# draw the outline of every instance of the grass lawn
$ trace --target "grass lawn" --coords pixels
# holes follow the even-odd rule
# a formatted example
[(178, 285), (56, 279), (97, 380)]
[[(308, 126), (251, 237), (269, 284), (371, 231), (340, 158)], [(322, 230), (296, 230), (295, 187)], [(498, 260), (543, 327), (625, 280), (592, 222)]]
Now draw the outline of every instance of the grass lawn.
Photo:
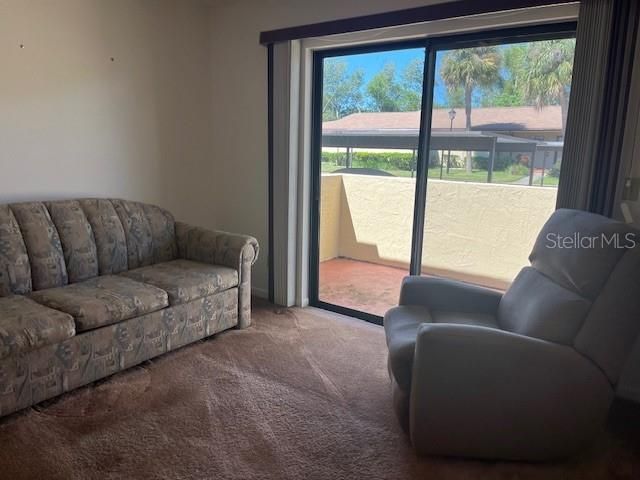
[(322, 173), (331, 173), (339, 169), (344, 168), (344, 167), (331, 164), (327, 162), (323, 162), (322, 161), (321, 166)]
[(545, 174), (543, 181), (543, 186), (553, 186), (557, 187), (559, 183), (559, 177), (554, 177), (546, 175)]
[[(384, 169), (383, 171), (387, 172), (396, 177), (412, 177), (412, 172), (405, 170), (396, 170)], [(323, 162), (322, 165), (322, 173), (332, 173), (337, 170), (345, 168), (344, 166), (338, 166), (330, 164)], [(353, 168), (358, 168), (357, 166)]]
[[(486, 183), (488, 172), (485, 170), (474, 170), (470, 173), (467, 173), (466, 169), (450, 169), (449, 174), (446, 173), (446, 167), (443, 171), (442, 179), (447, 180), (473, 182)], [(515, 174), (505, 171), (494, 171), (492, 177), (492, 183), (511, 183), (521, 179), (524, 176), (520, 174)], [(429, 178), (440, 178), (440, 167), (433, 167), (429, 169)]]
[[(485, 183), (487, 180), (487, 170), (475, 170), (468, 174), (465, 169), (450, 169), (449, 175), (444, 170), (442, 180), (463, 181)], [(493, 171), (493, 183), (510, 183), (520, 179), (523, 175), (513, 175), (504, 171)], [(331, 173), (344, 167), (322, 162), (322, 173)], [(406, 170), (384, 170), (396, 177), (412, 177), (411, 172)], [(440, 167), (433, 167), (429, 169), (429, 178), (440, 178)]]

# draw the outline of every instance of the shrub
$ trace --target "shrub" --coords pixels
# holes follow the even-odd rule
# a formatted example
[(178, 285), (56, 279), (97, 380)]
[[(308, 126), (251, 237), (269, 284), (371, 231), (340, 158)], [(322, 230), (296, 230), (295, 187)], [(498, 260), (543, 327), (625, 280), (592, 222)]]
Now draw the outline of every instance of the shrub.
[[(464, 168), (466, 163), (466, 159), (464, 156), (460, 156), (455, 154), (451, 154), (449, 159), (449, 155), (448, 151), (443, 151), (441, 156), (444, 163), (444, 167), (446, 168), (448, 159), (450, 168)], [(439, 162), (434, 165), (429, 166), (439, 166), (440, 164)]]
[[(379, 152), (357, 151), (352, 153), (352, 167), (359, 168), (367, 168), (383, 170), (397, 170), (410, 171), (415, 170), (417, 158), (414, 158), (411, 152)], [(347, 158), (346, 152), (324, 152), (323, 150), (321, 161), (333, 165), (345, 167)], [(429, 167), (440, 165), (440, 157), (436, 151), (431, 151), (429, 162)], [(455, 156), (452, 154), (452, 164)]]
[(520, 163), (514, 163), (507, 169), (511, 174), (516, 175), (520, 175), (525, 176), (529, 175), (530, 171), (528, 167)]
[[(518, 161), (512, 159), (509, 154), (500, 152), (495, 155), (493, 170), (496, 171), (503, 171), (507, 169), (510, 165)], [(489, 156), (473, 156), (473, 164), (474, 168), (484, 170), (488, 170), (489, 164)]]

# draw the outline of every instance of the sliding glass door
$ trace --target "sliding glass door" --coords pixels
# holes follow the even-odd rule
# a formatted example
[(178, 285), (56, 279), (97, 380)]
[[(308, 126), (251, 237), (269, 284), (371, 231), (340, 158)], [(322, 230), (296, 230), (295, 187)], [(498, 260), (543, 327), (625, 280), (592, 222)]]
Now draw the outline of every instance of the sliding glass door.
[(313, 192), (310, 298), (312, 304), (380, 323), (383, 313), (397, 303), (402, 278), (408, 274), (441, 276), (504, 290), (527, 260), (528, 252), (543, 222), (554, 209), (562, 156), (562, 147), (570, 90), (574, 43), (574, 24), (549, 26), (443, 38), (410, 43), (316, 52), (314, 65)]
[[(402, 278), (409, 274), (414, 213), (414, 199), (424, 71), (425, 48), (423, 43), (386, 46), (369, 49), (334, 51), (323, 56), (316, 63), (318, 81), (322, 90), (320, 107), (322, 117), (317, 129), (320, 170), (317, 180), (319, 200), (317, 234), (317, 301), (379, 316), (396, 303)], [(375, 279), (377, 289), (371, 289), (371, 282)]]
[(428, 166), (428, 182), (422, 252), (421, 273), (456, 279), (505, 291), (522, 267), (528, 264), (528, 256), (541, 227), (555, 209), (572, 75), (575, 40), (570, 34), (534, 35), (523, 42), (508, 37), (487, 41), (481, 38), (468, 40), (444, 39), (432, 44), (435, 57), (431, 123), (429, 143), (433, 156)]

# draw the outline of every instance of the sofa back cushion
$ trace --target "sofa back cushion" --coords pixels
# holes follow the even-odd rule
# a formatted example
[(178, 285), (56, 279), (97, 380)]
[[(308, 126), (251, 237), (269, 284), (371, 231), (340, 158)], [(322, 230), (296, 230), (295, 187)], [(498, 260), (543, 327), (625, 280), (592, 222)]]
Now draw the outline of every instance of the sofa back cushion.
[(150, 226), (152, 238), (152, 243), (153, 263), (160, 263), (174, 260), (178, 257), (177, 241), (174, 217), (167, 211), (159, 207), (148, 204), (142, 204), (143, 210)]
[(92, 228), (80, 204), (77, 200), (50, 202), (46, 204), (61, 241), (65, 261), (70, 284), (80, 282), (98, 276), (99, 272), (97, 250)]
[(82, 199), (48, 202), (34, 202), (0, 205), (0, 297), (15, 294), (26, 294), (32, 291), (60, 287), (72, 283), (82, 282), (100, 275), (111, 275), (154, 264), (174, 260), (178, 257), (174, 217), (161, 207), (131, 201), (106, 199)]
[(9, 205), (21, 230), (28, 254), (31, 268), (33, 289), (37, 290), (65, 286), (68, 282), (68, 276), (61, 242), (56, 228), (45, 205), (40, 202), (30, 202)]
[(141, 204), (123, 200), (113, 200), (112, 202), (124, 229), (127, 248), (128, 268), (134, 269), (153, 264), (153, 248), (151, 227)]
[(128, 270), (127, 247), (124, 229), (117, 213), (111, 201), (107, 199), (83, 199), (79, 202), (91, 226), (96, 246), (99, 274), (104, 275), (117, 274)]
[(112, 202), (124, 229), (127, 248), (128, 266), (129, 270), (175, 259), (177, 255), (177, 249), (175, 235), (175, 222), (171, 214), (158, 207), (140, 203), (123, 200), (113, 200)]
[(8, 205), (0, 205), (0, 297), (8, 296), (12, 294), (24, 294), (29, 293), (32, 289), (31, 269), (26, 247), (18, 224), (13, 213)]

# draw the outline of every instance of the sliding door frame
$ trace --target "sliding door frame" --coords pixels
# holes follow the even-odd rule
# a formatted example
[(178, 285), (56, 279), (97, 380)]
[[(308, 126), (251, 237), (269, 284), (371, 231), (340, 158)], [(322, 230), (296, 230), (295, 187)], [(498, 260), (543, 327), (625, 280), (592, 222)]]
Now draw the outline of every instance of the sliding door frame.
[(428, 162), (430, 150), (433, 93), (435, 80), (436, 56), (439, 51), (473, 47), (567, 38), (575, 37), (577, 22), (571, 21), (531, 26), (497, 29), (471, 33), (436, 36), (407, 41), (384, 42), (313, 51), (312, 94), (311, 153), (310, 224), (309, 277), (309, 304), (313, 306), (364, 320), (381, 326), (383, 320), (381, 316), (322, 301), (319, 297), (319, 267), (321, 188), (322, 116), (323, 86), (323, 63), (326, 58), (368, 53), (384, 52), (412, 48), (424, 48), (425, 54), (421, 108), (421, 121), (419, 131), (410, 262), (408, 275), (421, 275), (422, 255), (424, 243), (424, 226), (426, 217), (428, 178)]
[[(312, 210), (310, 215), (311, 227), (309, 259), (309, 305), (368, 321), (375, 324), (382, 325), (382, 317), (366, 312), (322, 301), (319, 297), (319, 269), (320, 259), (319, 254), (320, 232), (321, 182), (322, 120), (323, 80), (323, 63), (326, 58), (350, 55), (383, 52), (416, 48), (422, 48), (427, 53), (428, 40), (424, 39), (415, 40), (386, 42), (348, 47), (342, 47), (313, 51), (312, 110), (311, 139), (311, 194), (310, 205)], [(418, 181), (420, 159), (420, 148), (418, 154), (416, 173), (416, 186)], [(419, 140), (420, 146), (422, 134), (421, 130)]]

